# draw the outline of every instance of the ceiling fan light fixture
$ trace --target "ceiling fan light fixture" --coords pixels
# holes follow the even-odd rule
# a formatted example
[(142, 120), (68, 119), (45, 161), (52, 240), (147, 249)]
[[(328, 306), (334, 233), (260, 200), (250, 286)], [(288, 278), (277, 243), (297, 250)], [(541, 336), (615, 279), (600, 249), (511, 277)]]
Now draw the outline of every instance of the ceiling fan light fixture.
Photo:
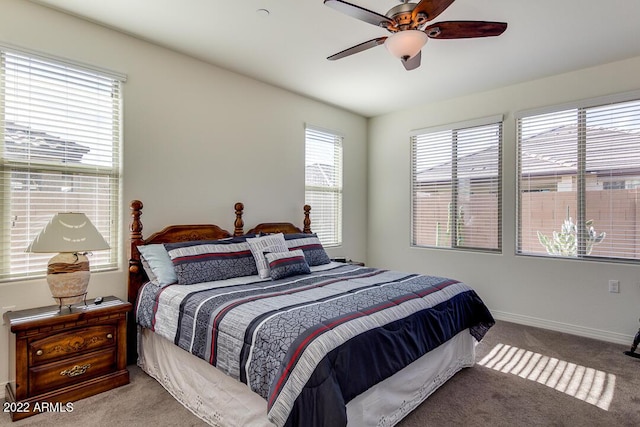
[(416, 30), (406, 30), (404, 31), (400, 31), (387, 38), (384, 44), (390, 53), (397, 58), (406, 60), (412, 58), (419, 53), (428, 40), (427, 34), (422, 31)]

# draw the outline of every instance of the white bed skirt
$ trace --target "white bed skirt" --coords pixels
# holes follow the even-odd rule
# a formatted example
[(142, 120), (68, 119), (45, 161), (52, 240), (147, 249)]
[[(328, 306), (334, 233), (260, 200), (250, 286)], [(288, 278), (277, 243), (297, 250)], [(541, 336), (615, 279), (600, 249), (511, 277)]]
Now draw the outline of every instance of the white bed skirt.
[[(154, 378), (178, 401), (197, 416), (212, 426), (227, 427), (275, 427), (268, 421), (266, 400), (252, 391), (245, 385), (229, 377), (203, 360), (194, 356), (160, 336), (146, 329), (139, 330), (138, 365), (147, 373)], [(475, 339), (465, 330), (389, 378), (371, 388), (347, 404), (348, 426), (392, 426), (396, 424), (457, 372), (462, 368), (473, 366), (475, 359)]]

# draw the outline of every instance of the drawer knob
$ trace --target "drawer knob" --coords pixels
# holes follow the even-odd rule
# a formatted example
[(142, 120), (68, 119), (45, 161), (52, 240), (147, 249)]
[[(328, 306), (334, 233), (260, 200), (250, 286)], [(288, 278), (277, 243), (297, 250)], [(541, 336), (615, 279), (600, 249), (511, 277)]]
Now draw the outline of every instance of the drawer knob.
[(64, 370), (60, 372), (60, 375), (71, 377), (75, 377), (83, 374), (87, 372), (87, 371), (91, 366), (91, 364), (86, 364), (81, 366), (77, 365), (76, 364), (73, 368)]
[(109, 333), (106, 335), (107, 339), (111, 339), (113, 338), (113, 334)]
[(36, 351), (36, 355), (39, 356), (43, 355), (43, 350), (40, 349)]

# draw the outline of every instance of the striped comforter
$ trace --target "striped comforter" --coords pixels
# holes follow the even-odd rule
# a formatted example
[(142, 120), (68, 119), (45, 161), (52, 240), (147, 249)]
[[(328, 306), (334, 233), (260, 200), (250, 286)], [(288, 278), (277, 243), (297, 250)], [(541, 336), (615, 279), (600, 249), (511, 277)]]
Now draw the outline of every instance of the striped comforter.
[(273, 281), (252, 276), (184, 286), (175, 285), (159, 287), (149, 283), (140, 292), (137, 307), (138, 324), (152, 330), (247, 385), (267, 400), (270, 420), (277, 425), (316, 425), (333, 426), (346, 425), (346, 405), (351, 399), (467, 328), (479, 341), (495, 321), (476, 293), (463, 283), (444, 278), (333, 263), (313, 268), (312, 273)]

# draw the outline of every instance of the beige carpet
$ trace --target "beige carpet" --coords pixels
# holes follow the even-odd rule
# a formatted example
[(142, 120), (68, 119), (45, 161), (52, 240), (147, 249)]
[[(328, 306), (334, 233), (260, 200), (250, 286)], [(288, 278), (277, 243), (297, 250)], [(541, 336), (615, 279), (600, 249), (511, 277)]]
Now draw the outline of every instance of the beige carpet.
[[(640, 426), (640, 360), (623, 355), (627, 347), (499, 321), (478, 347), (478, 364), (473, 368), (463, 370), (432, 395), (429, 399), (399, 424), (399, 427), (448, 426)], [(63, 426), (205, 426), (203, 422), (181, 406), (155, 381), (134, 366), (130, 366), (131, 384), (76, 402), (72, 413), (57, 414), (48, 413), (11, 423), (8, 414), (0, 414), (0, 426), (28, 427)]]

